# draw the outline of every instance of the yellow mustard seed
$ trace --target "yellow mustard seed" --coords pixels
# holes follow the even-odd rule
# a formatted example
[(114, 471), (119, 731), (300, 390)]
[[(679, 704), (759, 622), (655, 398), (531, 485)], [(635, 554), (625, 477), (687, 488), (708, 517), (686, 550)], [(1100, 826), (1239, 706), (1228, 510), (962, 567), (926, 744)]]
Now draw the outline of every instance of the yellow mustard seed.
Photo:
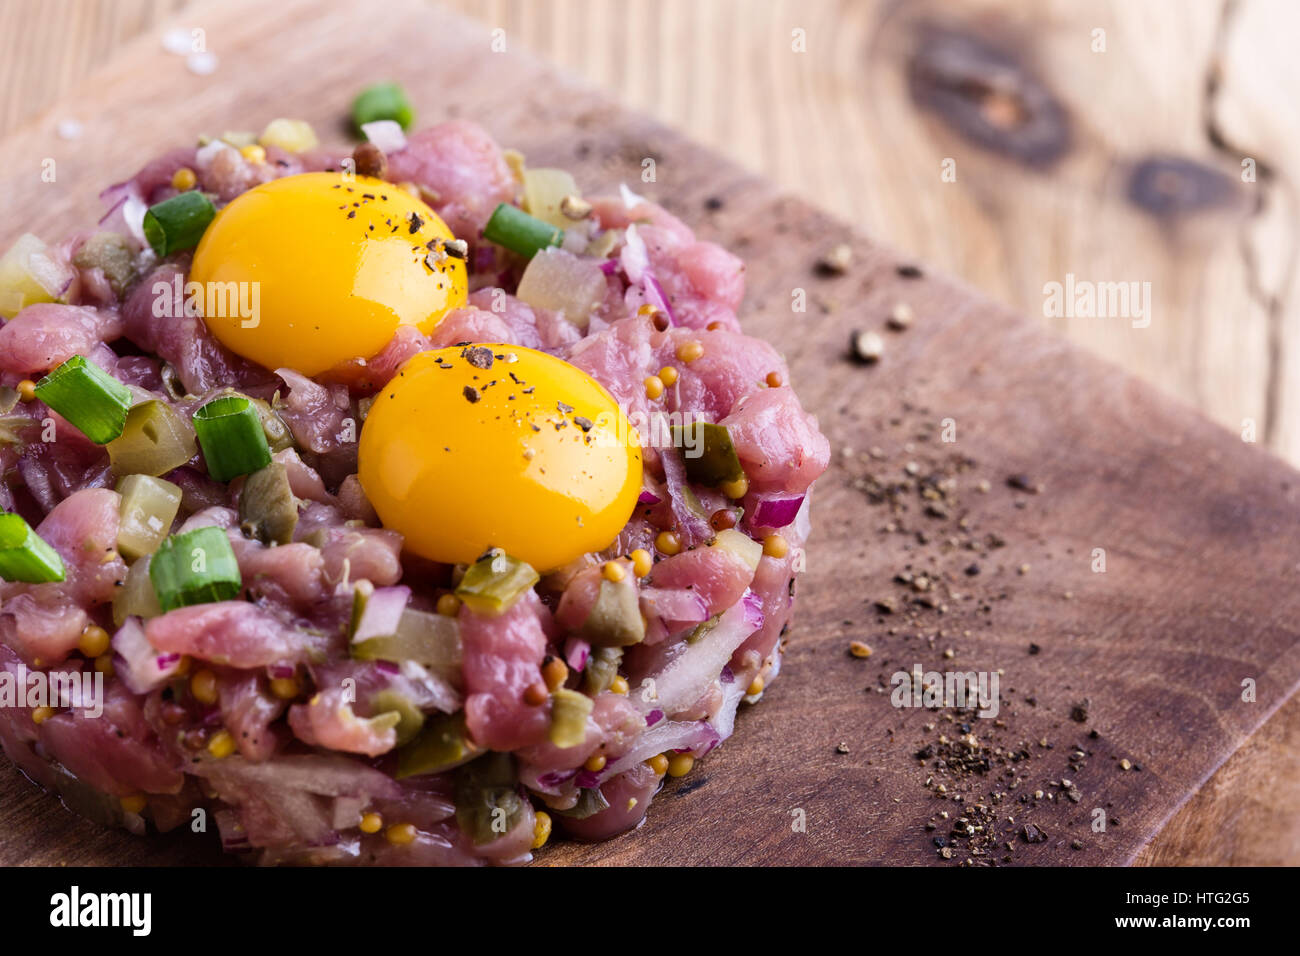
[(56, 714), (56, 710), (52, 707), (46, 706), (40, 706), (32, 710), (31, 717), (34, 723), (39, 726)]
[(662, 776), (668, 772), (669, 764), (669, 760), (667, 756), (663, 754), (658, 754), (643, 762), (652, 769), (657, 775)]
[(655, 544), (656, 548), (662, 553), (668, 556), (672, 556), (678, 554), (681, 550), (681, 541), (676, 533), (668, 531), (664, 531), (659, 533), (656, 537)]
[(386, 837), (389, 843), (396, 845), (408, 845), (415, 841), (416, 833), (416, 828), (411, 822), (391, 825), (386, 831)]
[(240, 152), (244, 159), (252, 163), (259, 165), (264, 163), (266, 159), (266, 151), (261, 145), (255, 144), (251, 144), (241, 148)]
[(681, 777), (687, 774), (693, 768), (695, 760), (693, 756), (688, 753), (683, 754), (674, 754), (668, 758), (668, 774), (673, 777)]
[(621, 582), (624, 578), (626, 573), (622, 565), (616, 561), (606, 561), (602, 568), (602, 575), (605, 580), (615, 583)]
[(534, 828), (534, 838), (531, 847), (533, 850), (539, 849), (547, 843), (552, 831), (552, 820), (549, 814), (543, 811), (538, 811), (536, 814)]
[(627, 679), (621, 675), (617, 675), (612, 681), (609, 689), (614, 693), (623, 696), (627, 696), (630, 689)]
[(657, 400), (664, 394), (664, 382), (657, 376), (653, 375), (644, 379), (645, 394), (649, 400)]
[(297, 698), (301, 692), (301, 683), (295, 676), (286, 678), (276, 678), (271, 681), (270, 687), (274, 696), (282, 700), (291, 700)]
[(657, 376), (662, 382), (666, 386), (670, 387), (677, 382), (679, 374), (676, 368), (669, 366), (664, 366), (659, 371)]
[(210, 670), (204, 669), (195, 673), (190, 679), (190, 691), (201, 704), (212, 705), (218, 702), (219, 694), (216, 675)]
[(378, 832), (383, 826), (383, 818), (378, 812), (371, 812), (364, 815), (359, 824), (359, 829), (366, 834), (373, 834)]
[(653, 565), (653, 559), (650, 553), (644, 549), (636, 549), (630, 554), (633, 564), (633, 570), (636, 577), (642, 578), (648, 575), (652, 569)]
[(219, 759), (227, 758), (236, 751), (237, 747), (234, 737), (227, 730), (223, 729), (212, 735), (206, 748), (212, 756)]
[(589, 757), (584, 763), (584, 769), (590, 772), (597, 773), (604, 769), (607, 763), (607, 758), (602, 754), (597, 753)]
[(147, 805), (147, 801), (145, 796), (141, 794), (130, 795), (120, 799), (121, 808), (126, 812), (137, 814), (141, 813)]
[(722, 483), (719, 488), (727, 497), (734, 500), (738, 500), (744, 497), (748, 491), (748, 480), (743, 476), (735, 480)]
[(704, 346), (698, 341), (693, 340), (681, 344), (677, 348), (675, 353), (677, 358), (684, 363), (689, 364), (699, 359), (704, 353)]
[(789, 545), (785, 538), (779, 533), (773, 533), (765, 538), (763, 545), (763, 551), (764, 555), (778, 559), (786, 557), (789, 552)]
[(440, 596), (437, 601), (436, 608), (438, 614), (447, 617), (455, 617), (458, 615), (461, 603), (459, 599), (454, 594), (448, 593)]
[(187, 167), (180, 167), (173, 175), (171, 182), (173, 188), (180, 192), (184, 192), (194, 189), (197, 183), (197, 178), (195, 172), (191, 169)]
[(88, 658), (97, 658), (107, 652), (110, 646), (111, 640), (110, 636), (105, 629), (97, 625), (91, 624), (84, 629), (78, 643), (78, 649)]

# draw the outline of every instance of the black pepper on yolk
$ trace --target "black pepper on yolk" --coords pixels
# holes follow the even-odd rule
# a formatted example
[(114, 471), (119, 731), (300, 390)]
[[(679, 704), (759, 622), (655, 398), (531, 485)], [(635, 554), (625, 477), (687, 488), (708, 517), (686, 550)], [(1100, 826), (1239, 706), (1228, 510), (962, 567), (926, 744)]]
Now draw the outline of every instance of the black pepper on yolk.
[(472, 563), (489, 547), (497, 547), (545, 572), (587, 553), (604, 549), (615, 540), (635, 508), (642, 484), (641, 440), (611, 396), (598, 383), (576, 367), (545, 353), (514, 345), (480, 344), (423, 352), (412, 357), (375, 399), (362, 429), (359, 451), (359, 475), (364, 491), (386, 526), (403, 533), (408, 550), (439, 562)]
[(256, 284), (255, 298), (244, 286), (243, 301), (256, 301), (256, 315), (249, 317), (232, 308), (203, 315), (207, 327), (227, 348), (271, 370), (287, 366), (311, 377), (349, 360), (373, 358), (392, 338), (400, 325), (413, 325), (428, 334), (448, 312), (466, 303), (467, 271), (451, 232), (431, 208), (395, 185), (380, 180), (340, 173), (319, 172), (283, 177), (255, 187), (234, 199), (212, 220), (196, 250), (189, 279), (210, 288), (234, 290), (235, 295), (204, 296), (205, 302), (241, 301), (236, 283)]

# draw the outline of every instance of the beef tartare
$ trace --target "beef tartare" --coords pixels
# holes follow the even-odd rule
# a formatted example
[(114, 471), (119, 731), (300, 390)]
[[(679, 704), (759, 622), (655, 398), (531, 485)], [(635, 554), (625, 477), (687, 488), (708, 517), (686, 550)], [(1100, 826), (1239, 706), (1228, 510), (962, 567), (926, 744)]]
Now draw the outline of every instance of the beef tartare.
[(306, 123), (277, 119), (259, 136), (231, 134), (167, 152), (106, 192), (99, 224), (54, 245), (24, 234), (0, 262), (0, 676), (0, 742), (12, 762), (76, 810), (132, 831), (218, 830), (224, 848), (263, 863), (443, 865), (526, 862), (552, 833), (598, 841), (638, 826), (667, 775), (681, 776), (733, 732), (739, 704), (756, 702), (777, 674), (808, 530), (812, 483), (828, 465), (829, 445), (794, 393), (781, 355), (739, 329), (743, 263), (635, 193), (585, 198), (567, 171), (530, 167), (471, 122), (451, 121), (409, 134), (388, 119), (369, 124), (356, 151), (321, 148)]

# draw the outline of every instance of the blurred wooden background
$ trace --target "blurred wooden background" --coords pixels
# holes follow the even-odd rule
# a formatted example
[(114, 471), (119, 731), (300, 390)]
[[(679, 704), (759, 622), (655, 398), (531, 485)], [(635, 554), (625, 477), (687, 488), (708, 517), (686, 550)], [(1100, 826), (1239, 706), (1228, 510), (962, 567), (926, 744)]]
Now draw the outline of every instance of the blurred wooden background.
[[(1199, 408), (1208, 416), (1300, 464), (1300, 312), (1296, 308), (1300, 169), (1300, 60), (1290, 48), (1300, 22), (1300, 5), (1289, 0), (1101, 0), (1097, 2), (986, 0), (445, 0), (445, 5), (499, 28), (508, 47), (530, 49), (925, 261), (1033, 315), (1044, 316), (1044, 284), (1067, 280), (1151, 283), (1150, 324), (1137, 329), (1129, 318), (1042, 318), (1074, 339)], [(1283, 709), (1174, 819), (1141, 859), (1149, 863), (1295, 863), (1288, 848), (1300, 846), (1300, 699)], [(0, 12), (0, 135), (29, 122), (124, 43), (189, 6), (188, 0), (5, 0)]]

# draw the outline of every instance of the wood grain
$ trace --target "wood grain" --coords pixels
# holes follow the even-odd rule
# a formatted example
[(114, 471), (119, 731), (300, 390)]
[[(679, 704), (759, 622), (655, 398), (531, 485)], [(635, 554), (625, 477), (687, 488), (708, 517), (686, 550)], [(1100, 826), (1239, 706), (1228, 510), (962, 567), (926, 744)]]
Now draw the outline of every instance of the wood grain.
[[(789, 301), (789, 258), (774, 255), (759, 239), (764, 235), (763, 223), (783, 223), (790, 230), (800, 235), (800, 273), (794, 281), (802, 281), (809, 262), (829, 236), (838, 235), (840, 227), (790, 203), (774, 203), (766, 188), (713, 164), (660, 129), (641, 126), (610, 113), (610, 122), (618, 127), (617, 142), (609, 144), (600, 162), (588, 163), (586, 173), (610, 182), (616, 173), (622, 178), (633, 178), (636, 170), (627, 168), (627, 156), (637, 157), (652, 152), (659, 155), (659, 169), (664, 172), (664, 181), (656, 188), (677, 198), (683, 204), (682, 211), (695, 224), (703, 220), (704, 229), (740, 246), (751, 263), (751, 301), (761, 308), (754, 318), (754, 327), (770, 335), (785, 348), (803, 374), (795, 379), (809, 393), (808, 398), (828, 418), (838, 401), (837, 391), (855, 388), (845, 368), (837, 368), (833, 386), (811, 384), (822, 376), (821, 365), (838, 363), (845, 326), (855, 321), (876, 321), (890, 297), (898, 294), (898, 281), (890, 276), (886, 262), (876, 261), (874, 267), (864, 266), (861, 272), (855, 271), (854, 282), (860, 279), (870, 288), (844, 295), (847, 290), (833, 286), (818, 291), (828, 311), (816, 321), (816, 336), (792, 335), (788, 312), (780, 309), (780, 303)], [(971, 361), (970, 350), (961, 343), (960, 335), (970, 335), (988, 349), (991, 357), (982, 376), (970, 391), (954, 390), (950, 381), (927, 389), (926, 399), (934, 407), (940, 407), (933, 399), (942, 398), (953, 410), (962, 409), (958, 417), (964, 435), (969, 426), (1002, 434), (1002, 441), (990, 437), (989, 443), (975, 443), (972, 456), (991, 463), (991, 481), (998, 482), (997, 471), (1011, 466), (1016, 453), (1029, 453), (1018, 461), (1032, 461), (1032, 453), (1060, 452), (1061, 436), (1068, 434), (1067, 426), (1073, 420), (1077, 425), (1094, 424), (1091, 410), (1094, 405), (1105, 408), (1103, 397), (1095, 394), (1101, 379), (1127, 393), (1130, 386), (1120, 380), (1107, 377), (1083, 360), (1063, 359), (1065, 368), (1040, 369), (1043, 378), (1036, 382), (1018, 381), (1019, 369), (1005, 369), (1009, 354), (1024, 358), (1041, 355), (1044, 361), (1058, 359), (1058, 343), (1047, 339), (1026, 339), (988, 327), (1006, 316), (998, 311), (976, 303), (965, 290), (946, 289), (944, 293), (928, 292), (935, 296), (922, 315), (944, 330), (947, 344), (933, 354), (916, 348), (915, 342), (925, 338), (921, 333), (911, 338), (895, 362), (891, 354), (891, 362), (868, 381), (877, 394), (870, 402), (875, 402), (879, 418), (871, 429), (872, 435), (886, 432), (887, 407), (880, 402), (917, 377), (917, 369), (944, 369), (954, 380), (960, 379), (960, 369), (952, 367), (957, 357)], [(809, 643), (803, 652), (797, 642), (793, 650), (787, 675), (778, 683), (762, 706), (743, 721), (741, 736), (710, 761), (717, 760), (720, 772), (730, 773), (725, 791), (727, 801), (739, 806), (751, 805), (745, 801), (756, 794), (752, 785), (747, 791), (743, 783), (732, 780), (746, 760), (758, 761), (755, 766), (776, 768), (769, 753), (766, 757), (753, 743), (743, 749), (747, 735), (754, 734), (756, 740), (767, 738), (769, 741), (782, 739), (783, 720), (794, 726), (809, 725), (811, 700), (821, 703), (815, 728), (819, 735), (814, 740), (800, 739), (801, 750), (791, 757), (805, 762), (810, 769), (809, 779), (824, 782), (832, 779), (839, 784), (836, 793), (854, 793), (867, 789), (865, 769), (857, 758), (839, 759), (843, 754), (828, 758), (816, 748), (835, 745), (829, 738), (845, 732), (842, 726), (835, 726), (837, 719), (903, 731), (907, 721), (897, 722), (895, 711), (864, 708), (861, 711), (844, 711), (836, 702), (817, 695), (817, 679), (836, 674), (832, 669), (835, 656), (842, 656), (842, 645), (846, 639), (844, 620), (852, 620), (854, 615), (831, 599), (839, 589), (824, 571), (820, 575), (814, 566), (804, 592), (814, 595), (807, 599), (806, 613), (798, 633), (807, 637)], [(919, 846), (928, 848), (927, 837), (914, 831), (920, 824), (915, 820), (908, 822), (906, 814), (865, 818), (853, 810), (846, 813), (840, 805), (815, 806), (820, 816), (833, 821), (831, 832), (803, 842), (817, 844), (815, 850), (783, 839), (780, 834), (764, 832), (730, 851), (743, 854), (722, 859), (747, 860), (792, 852), (808, 862), (816, 859), (893, 860), (910, 861), (900, 856), (873, 855), (906, 849), (915, 854)], [(1130, 794), (1124, 799), (1137, 803), (1125, 825), (1128, 828), (1145, 826), (1150, 833), (1158, 822), (1159, 813), (1169, 812), (1190, 790), (1197, 772), (1204, 773), (1240, 738), (1243, 733), (1258, 722), (1276, 701), (1281, 700), (1294, 684), (1294, 673), (1281, 675), (1280, 681), (1268, 697), (1261, 691), (1259, 710), (1214, 726), (1207, 738), (1190, 749), (1183, 764), (1144, 796)], [(660, 848), (657, 852), (669, 852), (677, 855), (659, 858), (676, 860), (700, 859), (698, 854), (723, 852), (712, 839), (694, 845), (701, 822), (717, 827), (716, 808), (708, 799), (709, 786), (677, 798), (665, 798), (640, 838), (628, 838), (614, 847), (612, 856), (607, 856), (607, 847), (593, 854), (618, 860), (646, 859), (643, 839)], [(527, 117), (521, 116), (518, 103), (507, 98), (492, 114), (495, 120), (490, 125), (507, 141), (529, 140), (529, 151), (544, 155), (547, 150), (556, 150), (553, 128), (562, 128), (579, 106), (587, 102), (584, 95), (574, 94), (572, 102), (561, 96), (557, 105), (555, 93), (540, 103), (530, 102), (534, 108)], [(642, 80), (629, 79), (628, 83), (649, 82), (646, 77), (654, 77), (654, 95), (684, 108), (694, 118), (687, 125), (697, 122), (735, 124), (738, 110), (717, 108), (718, 97), (701, 105), (698, 86), (662, 65), (668, 61), (651, 56), (654, 65), (642, 70), (630, 66), (625, 58), (606, 53), (610, 63), (621, 63), (629, 76), (642, 76)], [(221, 116), (237, 121), (246, 114), (243, 110), (274, 109), (282, 104), (267, 90), (248, 91), (237, 107), (210, 82), (205, 85), (183, 75), (178, 80), (179, 94), (192, 106), (187, 111), (192, 117)], [(315, 120), (334, 114), (338, 107), (322, 105), (332, 92), (338, 102), (342, 102), (361, 76), (387, 68), (381, 59), (357, 58), (359, 51), (351, 50), (345, 68), (318, 59), (313, 61), (313, 89), (321, 92), (317, 103), (315, 96), (310, 111)], [(1088, 379), (1081, 387), (1083, 394), (1071, 406), (1072, 415), (1045, 426), (1040, 422), (1037, 431), (1031, 430), (1028, 435), (1038, 439), (1019, 448), (1004, 447), (1007, 434), (1013, 434), (1020, 423), (1016, 414), (1010, 414), (1002, 403), (1031, 400), (1052, 408), (1061, 390), (1075, 388), (1072, 376)], [(103, 171), (73, 165), (72, 189), (82, 189), (82, 195), (62, 191), (52, 203), (49, 196), (40, 196), (40, 214), (57, 220), (59, 215), (71, 220), (78, 207), (89, 201), (96, 184), (103, 180)], [(838, 526), (860, 536), (874, 518), (870, 511), (862, 511), (861, 503), (848, 493), (853, 475), (847, 470), (841, 475), (846, 486), (843, 496), (832, 492), (818, 502), (824, 514), (834, 514)], [(1170, 434), (1203, 433), (1182, 419), (1177, 413), (1168, 412), (1165, 406), (1141, 393), (1132, 407), (1110, 408), (1112, 426), (1119, 420), (1130, 421), (1132, 414), (1145, 413), (1161, 421), (1145, 420), (1144, 429), (1151, 430), (1162, 423), (1173, 430)], [(141, 109), (111, 113), (105, 121), (116, 121), (118, 130), (129, 125), (143, 139), (174, 134), (175, 124), (182, 119), (164, 107), (157, 116), (148, 116)], [(1036, 619), (1006, 622), (1009, 629), (1005, 645), (995, 642), (970, 653), (990, 655), (1001, 661), (1016, 639), (1041, 636), (1036, 629), (1060, 613), (1056, 606)], [(1196, 513), (1197, 507), (1205, 502), (1204, 494), (1192, 494), (1189, 488), (1186, 500), (1179, 500), (1185, 486), (1185, 473), (1179, 482), (1161, 490), (1166, 499), (1164, 510), (1157, 512), (1161, 520), (1177, 519), (1183, 512)], [(297, 30), (291, 52), (307, 55), (297, 49), (299, 42), (317, 53), (330, 48), (326, 39), (319, 39), (324, 23), (343, 28), (342, 13), (333, 12), (318, 18), (321, 23)], [(1133, 828), (1104, 845), (1080, 851), (1091, 862), (1126, 858), (1135, 849)], [(915, 740), (878, 750), (878, 744), (854, 741), (851, 752), (865, 754), (861, 759), (887, 765), (901, 758), (901, 765), (906, 766), (907, 747), (916, 743)], [(1272, 468), (1263, 464), (1249, 450), (1223, 444), (1223, 436), (1205, 432), (1205, 439), (1227, 457), (1223, 460), (1232, 462), (1234, 471), (1247, 466), (1249, 471)], [(706, 185), (730, 197), (733, 192), (741, 195), (738, 206), (729, 198), (723, 214), (712, 218), (703, 215), (698, 205), (691, 205), (682, 198), (687, 192), (699, 199)], [(1114, 483), (1125, 467), (1141, 461), (1133, 454), (1152, 451), (1150, 445), (1142, 446), (1141, 440), (1160, 442), (1151, 436), (1138, 436), (1124, 450), (1124, 455), (1108, 465), (1101, 477)], [(507, 30), (512, 39), (517, 32), (542, 34), (560, 24), (577, 24), (583, 18), (576, 16), (550, 21), (550, 29), (544, 25), (548, 18), (528, 19), (523, 7), (510, 9), (516, 11), (521, 25)], [(630, 35), (656, 37), (655, 43), (671, 45), (682, 31), (667, 31), (668, 40), (664, 40), (663, 25), (674, 15), (675, 8), (667, 7), (662, 15), (640, 20), (646, 29)], [(1105, 496), (1095, 492), (1090, 499), (1102, 515), (1112, 522), (1121, 515), (1146, 519), (1135, 526), (1143, 529), (1143, 533), (1151, 532), (1152, 515), (1135, 513), (1132, 508), (1109, 507)], [(1080, 464), (1077, 460), (1058, 462), (1049, 469), (1049, 489), (1072, 488)], [(213, 33), (213, 49), (222, 50), (219, 40), (230, 48), (248, 52), (256, 39), (250, 26), (219, 37)], [(128, 92), (132, 77), (125, 74), (95, 86), (106, 91), (87, 94), (79, 103), (110, 102), (113, 91)], [(893, 766), (890, 776), (880, 784), (893, 799), (914, 803), (917, 795), (906, 792), (907, 773)], [(557, 29), (552, 40), (543, 40), (543, 48), (548, 42), (571, 44), (560, 58), (572, 63), (572, 58), (590, 55), (590, 43), (574, 43), (573, 35)], [(842, 444), (860, 447), (872, 439), (863, 437), (859, 428), (850, 428), (841, 423), (827, 428)], [(159, 58), (155, 44), (140, 46), (134, 61), (161, 70), (176, 63)], [(843, 536), (833, 536), (819, 546), (837, 559), (852, 558), (854, 545), (848, 544)], [(889, 573), (880, 558), (863, 570), (863, 584), (887, 584)], [(434, 97), (435, 84), (428, 77), (416, 73), (414, 64), (405, 65), (413, 72), (409, 82), (413, 88), (427, 90), (422, 102), (437, 103)], [(447, 69), (469, 62), (461, 50), (438, 47), (446, 56), (433, 61), (447, 64)], [(1185, 718), (1187, 728), (1199, 727), (1209, 716), (1204, 712), (1179, 713), (1177, 719), (1164, 714), (1165, 732), (1170, 720)], [(1053, 525), (1053, 533), (1048, 537), (1058, 546), (1065, 538), (1068, 524), (1059, 535), (1054, 526), (1058, 516), (1054, 512), (1037, 516), (1043, 526)], [(1290, 634), (1284, 628), (1257, 646), (1252, 644), (1250, 652), (1277, 647)], [(486, 95), (477, 88), (466, 90), (461, 97), (465, 102), (481, 103)], [(1150, 468), (1151, 474), (1141, 480), (1157, 486), (1160, 477), (1169, 478), (1158, 466)], [(1192, 629), (1189, 646), (1199, 647), (1203, 653), (1205, 632)], [(1038, 677), (1064, 694), (1060, 673)], [(727, 18), (721, 18), (715, 23), (719, 32), (704, 31), (705, 40), (726, 33)], [(1035, 575), (1034, 587), (1051, 589), (1060, 581)], [(1111, 492), (1131, 499), (1142, 488), (1111, 487)], [(47, 135), (54, 113), (30, 133), (32, 136)], [(1152, 552), (1158, 558), (1174, 546), (1165, 537)], [(1071, 853), (1062, 853), (1060, 846), (1043, 851), (1053, 859), (1070, 859)], [(1182, 629), (1182, 618), (1161, 619), (1162, 628)], [(115, 152), (109, 148), (106, 155), (119, 157), (129, 167), (130, 155), (119, 147)], [(127, 841), (123, 851), (140, 860), (137, 842)], [(1206, 535), (1207, 528), (1194, 522), (1186, 529), (1189, 534)], [(902, 447), (889, 450), (892, 465), (901, 465)], [(785, 155), (786, 139), (778, 139), (771, 155)], [(997, 354), (999, 349), (1026, 347), (1026, 340), (1034, 347), (1028, 351)], [(745, 190), (754, 190), (760, 199), (751, 199), (749, 209), (744, 209)], [(684, 810), (682, 815), (669, 816), (670, 809), (680, 803), (683, 807), (694, 806), (694, 810)], [(1194, 685), (1194, 674), (1174, 668), (1190, 686)], [(1025, 528), (1026, 542), (1042, 532), (1042, 528)], [(1109, 788), (1111, 785), (1126, 793), (1123, 783), (1097, 782), (1095, 786)], [(1280, 858), (1295, 860), (1294, 841)], [(1262, 496), (1268, 501), (1277, 501), (1278, 490), (1275, 487)], [(1131, 546), (1135, 555), (1151, 542), (1140, 540)], [(604, 15), (594, 9), (587, 10), (594, 17), (595, 31)], [(1024, 732), (1028, 733), (1035, 726), (1032, 716), (1024, 718)], [(1281, 628), (1286, 619), (1280, 611), (1270, 610), (1268, 613), (1277, 613), (1275, 619)], [(1140, 573), (1127, 572), (1140, 580), (1129, 582), (1139, 591), (1142, 582)], [(1104, 521), (1095, 527), (1093, 541), (1098, 530), (1117, 527)], [(1096, 515), (1074, 514), (1076, 521), (1090, 521)], [(1067, 472), (1063, 485), (1054, 473), (1059, 468)], [(742, 98), (753, 92), (747, 85), (736, 93)], [(561, 859), (586, 858), (570, 850)], [(1295, 565), (1281, 560), (1268, 567), (1290, 567)], [(568, 165), (575, 165), (574, 160), (565, 155), (556, 156)], [(864, 824), (871, 838), (853, 828)], [(1189, 774), (1188, 764), (1195, 764), (1203, 769)], [(1131, 608), (1136, 602), (1134, 594), (1125, 595)], [(492, 96), (503, 97), (509, 90), (493, 91)], [(1258, 524), (1249, 529), (1251, 535), (1261, 533)], [(399, 4), (403, 17), (415, 17)], [(1183, 578), (1193, 574), (1194, 569), (1182, 569)], [(1278, 542), (1261, 542), (1269, 547), (1282, 547)], [(21, 165), (19, 154), (6, 157)], [(1169, 639), (1184, 640), (1181, 630)], [(974, 404), (972, 397), (991, 393)], [(820, 176), (809, 176), (808, 182), (820, 182)], [(1216, 534), (1225, 533), (1215, 525), (1210, 528)], [(999, 518), (998, 509), (992, 510), (991, 519)], [(1073, 498), (1065, 507), (1077, 509)], [(538, 127), (550, 122), (549, 132)], [(1062, 575), (1067, 568), (1055, 568), (1054, 571)], [(1099, 454), (1106, 445), (1093, 446)], [(786, 700), (786, 711), (776, 701)], [(1153, 744), (1163, 739), (1158, 734), (1152, 739)], [(514, 116), (519, 122), (508, 123), (507, 118)], [(1230, 552), (1234, 544), (1220, 545)], [(862, 300), (863, 292), (869, 293), (869, 301)], [(844, 763), (856, 770), (845, 772)], [(1010, 505), (1005, 501), (1000, 505), (1004, 511)], [(819, 585), (825, 596), (817, 598)], [(1058, 700), (1056, 708), (1069, 706)], [(66, 859), (66, 856), (46, 857), (47, 859)], [(1149, 577), (1146, 583), (1163, 580)], [(1131, 733), (1135, 726), (1124, 722)], [(1153, 662), (1145, 659), (1142, 663), (1148, 667)], [(61, 179), (67, 166), (61, 165)], [(1055, 498), (1054, 507), (1063, 507)], [(300, 88), (292, 92), (304, 96)], [(795, 676), (801, 669), (803, 680)], [(693, 817), (697, 829), (689, 825)], [(666, 143), (683, 151), (667, 148)], [(860, 616), (856, 627), (863, 627)], [(6, 169), (14, 168), (9, 162), (5, 164)], [(744, 853), (759, 853), (758, 858)], [(717, 775), (709, 779), (717, 784)], [(1221, 501), (1216, 507), (1227, 508)], [(126, 167), (112, 172), (126, 172)], [(1114, 633), (1106, 639), (1115, 640)], [(148, 141), (164, 142), (161, 138)], [(958, 167), (964, 171), (967, 163)], [(996, 370), (990, 376), (988, 368)], [(866, 756), (868, 746), (872, 756)], [(997, 383), (990, 388), (988, 381)], [(1159, 813), (1151, 808), (1159, 806)]]

